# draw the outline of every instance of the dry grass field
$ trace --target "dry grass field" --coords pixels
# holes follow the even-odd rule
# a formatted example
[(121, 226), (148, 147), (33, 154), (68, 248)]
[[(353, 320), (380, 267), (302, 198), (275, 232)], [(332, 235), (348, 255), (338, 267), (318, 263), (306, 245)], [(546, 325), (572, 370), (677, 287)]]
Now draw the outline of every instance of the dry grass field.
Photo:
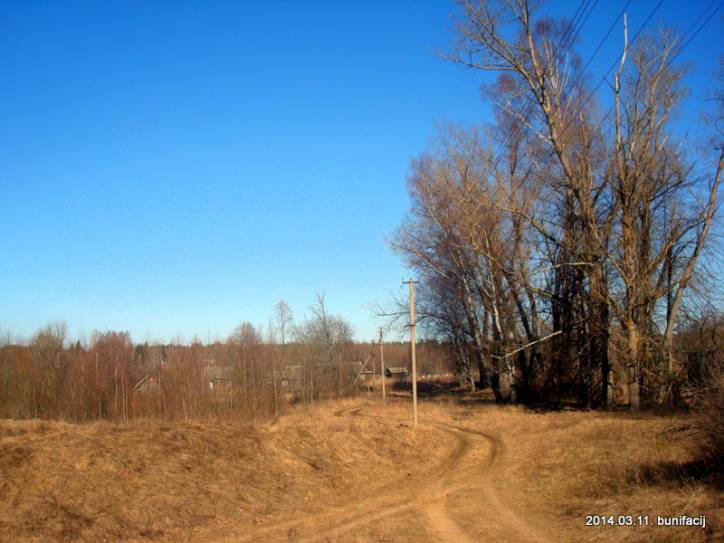
[[(420, 402), (420, 424), (414, 433), (409, 424), (409, 403), (403, 398), (391, 398), (386, 404), (368, 399), (347, 400), (298, 410), (266, 426), (246, 426), (234, 422), (194, 421), (174, 424), (150, 420), (123, 425), (106, 423), (80, 426), (54, 422), (0, 420), (0, 541), (346, 541), (502, 541), (601, 541), (719, 541), (722, 537), (721, 481), (696, 471), (693, 428), (683, 415), (659, 416), (577, 411), (535, 412), (489, 404), (483, 396), (441, 397)], [(648, 516), (652, 525), (658, 516), (707, 515), (707, 528), (586, 526), (586, 514)]]

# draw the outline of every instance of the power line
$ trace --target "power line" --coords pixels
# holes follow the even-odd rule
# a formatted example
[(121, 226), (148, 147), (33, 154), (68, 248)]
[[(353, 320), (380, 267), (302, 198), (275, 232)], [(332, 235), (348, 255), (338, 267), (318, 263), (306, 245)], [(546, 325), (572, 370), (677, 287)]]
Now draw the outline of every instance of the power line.
[[(704, 21), (694, 33), (694, 34), (683, 42), (681, 46), (672, 58), (667, 64), (666, 67), (668, 67), (673, 60), (683, 51), (700, 32), (704, 27), (724, 4), (723, 0), (708, 17)], [(694, 21), (685, 34), (684, 39), (686, 36), (701, 18), (715, 2), (717, 0), (712, 0), (712, 1), (697, 19)]]
[[(630, 0), (620, 12), (584, 66), (588, 66), (603, 44), (610, 34), (630, 3)], [(613, 62), (594, 89), (583, 101), (579, 109), (582, 111), (585, 106), (593, 97), (620, 59), (620, 54)], [(659, 0), (635, 34), (629, 45), (633, 45), (661, 6), (664, 0)], [(503, 147), (499, 151), (496, 158), (495, 155), (491, 169), (492, 172), (498, 165), (505, 147), (510, 139), (507, 139)], [(584, 74), (583, 69), (574, 81), (573, 84), (577, 83)], [(561, 134), (569, 127), (565, 123), (561, 130)], [(604, 119), (610, 114), (610, 109)]]
[[(682, 43), (667, 61), (663, 69), (667, 69), (686, 48), (690, 44), (724, 4), (724, 0), (715, 8), (687, 39), (687, 37), (710, 9), (715, 4), (717, 0), (712, 0), (694, 21), (687, 29), (682, 38)], [(606, 72), (592, 92), (588, 95), (579, 107), (580, 112), (593, 97), (600, 86), (606, 79), (611, 71), (620, 60), (620, 54)], [(636, 33), (627, 47), (631, 47), (640, 35), (644, 28), (652, 18), (663, 2), (663, 0), (660, 0)], [(601, 128), (606, 123), (614, 108), (613, 104), (601, 120)], [(560, 132), (562, 133), (569, 127), (566, 122)], [(497, 160), (493, 165), (493, 170), (497, 165)]]
[(632, 0), (628, 0), (611, 25), (604, 36), (600, 41), (598, 45), (581, 70), (575, 81), (574, 79), (574, 84), (578, 81), (589, 65), (593, 59), (597, 54), (616, 26), (618, 22), (623, 15), (630, 4), (631, 4)]
[[(560, 42), (558, 54), (573, 44), (588, 20), (591, 14), (596, 7), (599, 0), (595, 0), (591, 6), (590, 1), (588, 3), (589, 5), (582, 12), (578, 21), (579, 22), (572, 21), (573, 25), (569, 25), (568, 30), (571, 30), (567, 40), (565, 40), (565, 33)], [(573, 30), (570, 29), (573, 27)]]
[[(574, 81), (574, 86), (583, 75), (586, 68), (597, 54), (630, 4), (632, 0), (628, 0), (625, 5), (616, 17), (594, 51), (589, 57), (584, 66)], [(578, 26), (575, 37), (567, 43), (565, 39), (566, 33), (559, 43), (559, 47), (554, 61), (557, 62), (558, 58), (568, 46), (572, 45), (574, 41), (578, 36), (588, 18), (597, 4), (597, 0), (589, 11), (582, 25), (572, 22), (567, 29)], [(496, 154), (494, 154), (491, 167), (489, 171), (494, 171), (502, 158), (503, 153), (511, 138), (516, 135), (521, 123), (515, 125), (506, 138)], [(659, 2), (637, 33), (636, 37), (658, 9), (664, 0), (659, 0)], [(529, 103), (523, 115), (524, 118), (531, 114), (534, 107), (534, 103)], [(604, 80), (615, 64), (616, 60), (604, 76)], [(576, 13), (577, 15), (583, 4), (585, 3), (581, 3)], [(587, 8), (583, 8), (584, 13)], [(586, 100), (590, 100), (590, 95)], [(596, 89), (600, 86), (600, 82)]]
[[(696, 37), (722, 6), (724, 4), (724, 0), (716, 7), (696, 30), (692, 35), (687, 38), (687, 36), (696, 26), (702, 18), (716, 2), (716, 0), (712, 0), (709, 4), (687, 29), (682, 38), (682, 42), (681, 44), (667, 61), (663, 69), (667, 69)], [(602, 127), (607, 121), (613, 110), (613, 106), (611, 106), (600, 122)]]
[[(598, 0), (591, 5), (590, 0), (584, 0), (579, 5), (569, 25), (561, 38), (554, 62), (561, 53), (575, 41), (597, 4)], [(668, 61), (666, 67), (670, 65), (696, 37), (704, 27), (724, 4), (724, 0), (711, 12), (691, 36), (687, 36), (717, 0), (713, 0), (709, 4), (686, 31), (681, 45)], [(614, 20), (572, 83), (574, 87), (585, 74), (585, 71), (602, 47), (633, 0), (628, 0)], [(517, 123), (506, 137), (498, 151), (494, 154), (490, 171), (496, 169), (509, 142), (517, 133), (521, 123)], [(598, 90), (608, 77), (613, 69), (620, 60), (620, 54), (611, 64), (592, 91), (588, 94), (579, 107), (581, 111), (595, 95)], [(632, 46), (660, 8), (664, 0), (659, 0), (632, 38), (627, 47)], [(535, 104), (530, 102), (523, 113), (524, 118), (529, 116)], [(605, 123), (612, 110), (611, 107), (601, 122)], [(560, 132), (564, 131), (569, 127), (565, 124)]]
[[(659, 1), (650, 13), (642, 25), (641, 25), (628, 46), (632, 46), (636, 41), (644, 29), (661, 6), (664, 0), (659, 0)], [(620, 54), (613, 62), (594, 89), (584, 101), (581, 108), (593, 97), (615, 66), (620, 60)]]
[[(571, 21), (560, 39), (556, 53), (554, 56), (553, 63), (557, 62), (560, 55), (570, 46), (575, 42), (593, 10), (597, 6), (598, 0), (595, 0), (591, 7), (591, 0), (583, 0), (579, 5)], [(502, 152), (513, 137), (517, 134), (520, 124), (516, 124), (511, 130), (505, 139), (501, 148), (498, 152), (498, 156), (493, 156), (493, 166), (491, 170), (496, 168), (500, 159), (502, 156)], [(535, 104), (529, 103), (523, 113), (523, 118), (526, 118), (533, 110)], [(588, 12), (584, 18), (586, 11)]]
[(572, 33), (573, 29), (576, 25), (582, 11), (581, 11), (584, 5), (590, 4), (590, 0), (582, 0), (579, 4), (577, 9), (566, 28), (566, 30), (561, 38), (561, 43)]

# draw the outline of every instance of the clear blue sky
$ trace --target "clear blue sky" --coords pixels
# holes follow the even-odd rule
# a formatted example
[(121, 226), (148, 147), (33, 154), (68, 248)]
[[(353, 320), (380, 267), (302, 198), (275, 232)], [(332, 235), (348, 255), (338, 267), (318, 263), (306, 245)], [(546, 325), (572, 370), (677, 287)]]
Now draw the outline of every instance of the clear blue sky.
[[(444, 1), (357, 2), (0, 2), (0, 328), (26, 337), (47, 321), (65, 319), (73, 336), (97, 329), (129, 330), (135, 341), (226, 337), (242, 320), (265, 325), (277, 300), (286, 299), (300, 320), (317, 291), (325, 291), (330, 309), (353, 323), (359, 340), (373, 338), (376, 324), (363, 306), (398, 291), (406, 272), (384, 241), (400, 222), (408, 205), (405, 180), (409, 162), (435, 132), (435, 121), (484, 123), (489, 110), (480, 98), (479, 85), (487, 76), (446, 63), (433, 54), (451, 46), (450, 17), (455, 5)], [(721, 52), (722, 19), (717, 15), (681, 56), (695, 63), (691, 101), (695, 108), (714, 87), (712, 75)], [(581, 37), (580, 50), (587, 57), (625, 2), (605, 0), (597, 5)], [(655, 19), (685, 30), (709, 2), (665, 0)], [(616, 55), (618, 30), (592, 63), (593, 74), (601, 74)], [(630, 28), (640, 25), (656, 2), (634, 1), (630, 11)], [(570, 17), (579, 2), (549, 2), (551, 14)]]

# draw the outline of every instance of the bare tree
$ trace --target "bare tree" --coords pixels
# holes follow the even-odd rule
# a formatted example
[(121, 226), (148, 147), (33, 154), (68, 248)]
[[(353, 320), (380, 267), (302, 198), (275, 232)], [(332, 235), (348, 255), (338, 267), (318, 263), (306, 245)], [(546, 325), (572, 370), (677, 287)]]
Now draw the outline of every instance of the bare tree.
[(353, 340), (353, 330), (350, 324), (340, 317), (329, 313), (323, 293), (318, 293), (315, 302), (310, 308), (313, 315), (296, 328), (295, 334), (299, 342), (313, 347), (313, 358), (308, 361), (307, 367), (310, 385), (310, 399), (314, 397), (314, 386), (317, 386), (317, 395), (321, 389), (321, 385), (327, 386), (334, 390), (337, 397), (341, 396), (343, 375), (342, 364), (346, 344)]
[(274, 307), (274, 321), (282, 345), (286, 344), (289, 338), (291, 329), (292, 329), (294, 318), (292, 310), (284, 300), (280, 300)]
[(670, 31), (642, 35), (636, 44), (630, 43), (624, 27), (624, 46), (612, 84), (612, 111), (601, 114), (574, 51), (570, 25), (537, 15), (538, 6), (521, 1), (465, 1), (461, 2), (463, 17), (458, 23), (459, 43), (454, 60), (474, 69), (497, 72), (499, 78), (486, 88), (496, 110), (496, 123), (487, 131), (446, 129), (435, 147), (413, 163), (410, 176), (411, 213), (391, 243), (427, 281), (428, 310), (439, 330), (455, 331), (447, 336), (478, 358), (481, 370), (487, 367), (496, 397), (498, 375), (506, 376), (512, 401), (519, 392), (528, 397), (543, 385), (546, 397), (575, 393), (581, 403), (605, 405), (612, 396), (610, 345), (619, 346), (628, 381), (628, 399), (633, 410), (641, 405), (641, 384), (646, 401), (670, 401), (675, 378), (672, 340), (678, 309), (705, 245), (715, 213), (722, 160), (720, 139), (715, 144), (717, 155), (711, 176), (703, 175), (683, 153), (669, 122), (685, 92), (681, 82), (685, 73), (673, 64), (680, 48)]

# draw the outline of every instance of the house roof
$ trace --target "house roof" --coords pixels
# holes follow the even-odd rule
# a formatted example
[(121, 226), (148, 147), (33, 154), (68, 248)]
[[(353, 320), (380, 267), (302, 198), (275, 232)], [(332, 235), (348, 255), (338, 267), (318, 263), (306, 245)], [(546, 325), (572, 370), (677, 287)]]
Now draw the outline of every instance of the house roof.
[(134, 392), (143, 385), (150, 380), (150, 383), (154, 383), (154, 384), (158, 382), (158, 376), (149, 373), (141, 379), (136, 383), (132, 390), (132, 392)]
[(385, 372), (387, 376), (396, 375), (408, 375), (409, 373), (407, 367), (401, 366), (399, 367), (389, 367), (385, 369)]

